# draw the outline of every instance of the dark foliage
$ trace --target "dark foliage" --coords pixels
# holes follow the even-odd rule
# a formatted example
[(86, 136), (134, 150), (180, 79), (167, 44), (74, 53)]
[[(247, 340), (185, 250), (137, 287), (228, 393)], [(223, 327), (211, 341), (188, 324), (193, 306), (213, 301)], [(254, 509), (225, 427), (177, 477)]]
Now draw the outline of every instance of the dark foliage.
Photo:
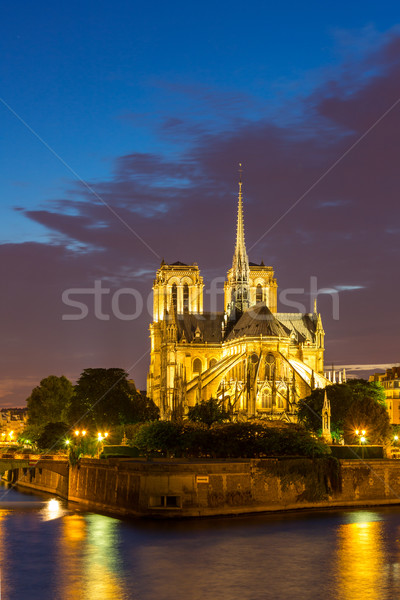
[(159, 420), (160, 416), (160, 411), (159, 409), (152, 399), (148, 398), (141, 394), (136, 392), (132, 397), (132, 414), (131, 418), (130, 423), (136, 423)]
[[(350, 444), (356, 442), (355, 429), (366, 429), (368, 443), (383, 443), (390, 434), (389, 418), (387, 414), (384, 390), (379, 383), (358, 379), (348, 381), (347, 383), (330, 385), (326, 388), (331, 407), (331, 429), (333, 436), (337, 438), (343, 436), (346, 443)], [(325, 389), (316, 389), (306, 398), (299, 401), (298, 410), (299, 421), (312, 431), (318, 434), (321, 432), (321, 418)]]
[(38, 448), (43, 449), (50, 450), (65, 449), (65, 440), (69, 431), (69, 427), (66, 423), (62, 422), (53, 422), (45, 425), (41, 434), (36, 441)]
[(210, 426), (214, 423), (220, 423), (230, 418), (229, 412), (225, 410), (223, 406), (218, 400), (212, 398), (206, 401), (202, 401), (194, 406), (189, 408), (187, 416), (190, 421), (203, 423)]
[(251, 458), (288, 455), (297, 456), (322, 456), (330, 453), (329, 447), (319, 442), (308, 433), (303, 427), (295, 425), (283, 428), (269, 427), (265, 424), (259, 423), (233, 423), (217, 424), (210, 427), (200, 423), (176, 423), (164, 421), (143, 424), (134, 435), (133, 442), (143, 453), (162, 456), (189, 457), (240, 458)]
[(73, 426), (80, 424), (86, 428), (107, 429), (111, 426), (130, 422), (133, 418), (134, 410), (130, 386), (127, 379), (127, 374), (123, 369), (115, 368), (104, 369), (100, 368), (84, 369), (75, 387), (68, 414), (68, 422)]
[(73, 387), (70, 381), (64, 376), (59, 377), (55, 376), (48, 376), (41, 381), (39, 386), (35, 387), (27, 400), (28, 418), (28, 424), (35, 426), (43, 426), (49, 423), (61, 422), (65, 419), (67, 410), (73, 393)]

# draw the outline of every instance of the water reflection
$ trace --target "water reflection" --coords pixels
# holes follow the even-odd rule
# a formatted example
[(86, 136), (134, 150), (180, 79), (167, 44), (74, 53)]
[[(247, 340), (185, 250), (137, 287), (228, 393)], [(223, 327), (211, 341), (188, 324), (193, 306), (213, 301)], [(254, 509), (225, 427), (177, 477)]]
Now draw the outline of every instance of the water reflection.
[(1, 584), (0, 593), (0, 597), (7, 598), (9, 590), (8, 587), (8, 579), (5, 575), (5, 571), (7, 552), (7, 538), (5, 532), (5, 521), (6, 517), (10, 514), (10, 511), (6, 509), (1, 509), (0, 512), (0, 586)]
[(47, 521), (59, 518), (65, 514), (66, 510), (62, 506), (61, 502), (54, 498), (46, 502), (41, 512), (41, 516), (43, 521)]
[(0, 509), (0, 565), (2, 572), (4, 600), (90, 600), (100, 598), (104, 600), (201, 600), (210, 598), (214, 600), (317, 600), (394, 600), (400, 597), (400, 508), (394, 507), (372, 511), (330, 511), (315, 513), (292, 513), (245, 518), (192, 520), (175, 522), (135, 520), (122, 520), (77, 510), (76, 506), (32, 497), (30, 509), (11, 492), (8, 510)]
[(123, 588), (123, 581), (117, 543), (117, 532), (119, 520), (101, 515), (89, 514), (83, 516), (79, 514), (72, 514), (62, 517), (62, 535), (60, 536), (59, 587), (58, 597), (67, 600), (76, 600), (84, 598), (102, 598), (102, 600), (122, 600), (126, 597)]
[(356, 514), (353, 522), (342, 524), (338, 530), (338, 540), (336, 574), (338, 586), (338, 600), (379, 600), (386, 598), (385, 591), (385, 585), (383, 585), (385, 559), (384, 538), (384, 522), (378, 519), (374, 519), (374, 514), (361, 513)]

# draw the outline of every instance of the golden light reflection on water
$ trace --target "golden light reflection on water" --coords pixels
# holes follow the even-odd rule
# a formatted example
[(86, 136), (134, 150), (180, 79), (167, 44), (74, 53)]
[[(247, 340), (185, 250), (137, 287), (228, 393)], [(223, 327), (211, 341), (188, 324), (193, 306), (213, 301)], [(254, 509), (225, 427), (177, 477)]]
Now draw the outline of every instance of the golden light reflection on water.
[(119, 568), (119, 559), (116, 539), (118, 520), (103, 516), (93, 514), (82, 516), (77, 514), (63, 516), (62, 521), (62, 534), (60, 538), (60, 583), (59, 598), (67, 600), (77, 600), (97, 598), (105, 600), (125, 599)]
[(2, 594), (4, 598), (8, 597), (8, 589), (7, 580), (5, 576), (6, 571), (5, 566), (5, 560), (7, 557), (7, 552), (6, 537), (4, 529), (4, 522), (5, 518), (9, 515), (11, 511), (6, 509), (0, 509), (0, 563), (1, 583), (0, 598)]
[(340, 526), (338, 531), (337, 570), (336, 575), (338, 590), (337, 600), (379, 600), (384, 597), (382, 581), (385, 569), (385, 556), (383, 534), (383, 522), (378, 520), (347, 523)]

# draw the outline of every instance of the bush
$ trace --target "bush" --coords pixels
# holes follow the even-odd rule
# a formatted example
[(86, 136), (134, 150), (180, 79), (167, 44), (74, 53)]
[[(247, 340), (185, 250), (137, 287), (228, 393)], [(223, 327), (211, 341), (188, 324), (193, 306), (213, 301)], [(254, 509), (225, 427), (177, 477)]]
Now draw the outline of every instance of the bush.
[(214, 423), (221, 423), (230, 418), (229, 412), (225, 410), (223, 406), (218, 400), (212, 398), (206, 401), (202, 401), (189, 408), (187, 416), (190, 421), (203, 423), (210, 426)]
[(87, 437), (80, 437), (76, 440), (73, 440), (68, 447), (69, 449), (68, 455), (70, 464), (75, 465), (85, 456), (94, 457), (98, 451), (98, 442), (95, 438)]
[(153, 453), (157, 453), (161, 456), (167, 456), (179, 454), (181, 439), (181, 433), (182, 425), (176, 422), (164, 421), (153, 421), (155, 422), (146, 423), (141, 426), (134, 435), (133, 441), (133, 445), (146, 454)]
[(318, 457), (330, 454), (330, 450), (328, 446), (312, 437), (305, 429), (297, 425), (293, 425), (280, 428), (270, 427), (266, 424), (253, 422), (215, 424), (209, 428), (204, 424), (187, 422), (183, 424), (164, 421), (143, 424), (134, 435), (133, 443), (139, 450), (148, 455), (200, 458), (210, 457), (217, 458), (259, 458), (273, 456), (293, 456)]

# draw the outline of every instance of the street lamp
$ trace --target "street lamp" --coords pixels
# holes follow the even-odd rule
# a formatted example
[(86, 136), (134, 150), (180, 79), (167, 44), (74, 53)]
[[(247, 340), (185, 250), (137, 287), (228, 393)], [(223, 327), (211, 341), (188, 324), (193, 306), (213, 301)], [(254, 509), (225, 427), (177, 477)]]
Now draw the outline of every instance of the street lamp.
[(359, 441), (359, 445), (362, 446), (362, 452), (361, 454), (363, 460), (364, 458), (364, 445), (366, 442), (367, 441), (366, 436), (366, 430), (364, 429), (361, 430), (357, 429), (356, 428), (355, 433), (358, 437)]
[[(76, 430), (74, 431), (76, 443), (74, 446), (77, 452), (80, 453), (80, 456), (85, 456), (86, 453), (87, 455), (88, 449), (87, 444), (84, 442), (87, 432), (84, 428), (83, 430)], [(67, 439), (66, 443), (67, 447), (70, 442), (72, 441), (68, 440)]]
[(77, 435), (77, 437), (81, 435), (81, 436), (85, 436), (87, 432), (85, 431), (87, 430), (78, 431), (80, 430), (75, 430), (74, 433), (76, 437)]
[(108, 432), (103, 432), (105, 433), (98, 432), (97, 438), (98, 440), (98, 453), (97, 458), (100, 458), (100, 455), (103, 450), (104, 445), (102, 441), (108, 437)]

